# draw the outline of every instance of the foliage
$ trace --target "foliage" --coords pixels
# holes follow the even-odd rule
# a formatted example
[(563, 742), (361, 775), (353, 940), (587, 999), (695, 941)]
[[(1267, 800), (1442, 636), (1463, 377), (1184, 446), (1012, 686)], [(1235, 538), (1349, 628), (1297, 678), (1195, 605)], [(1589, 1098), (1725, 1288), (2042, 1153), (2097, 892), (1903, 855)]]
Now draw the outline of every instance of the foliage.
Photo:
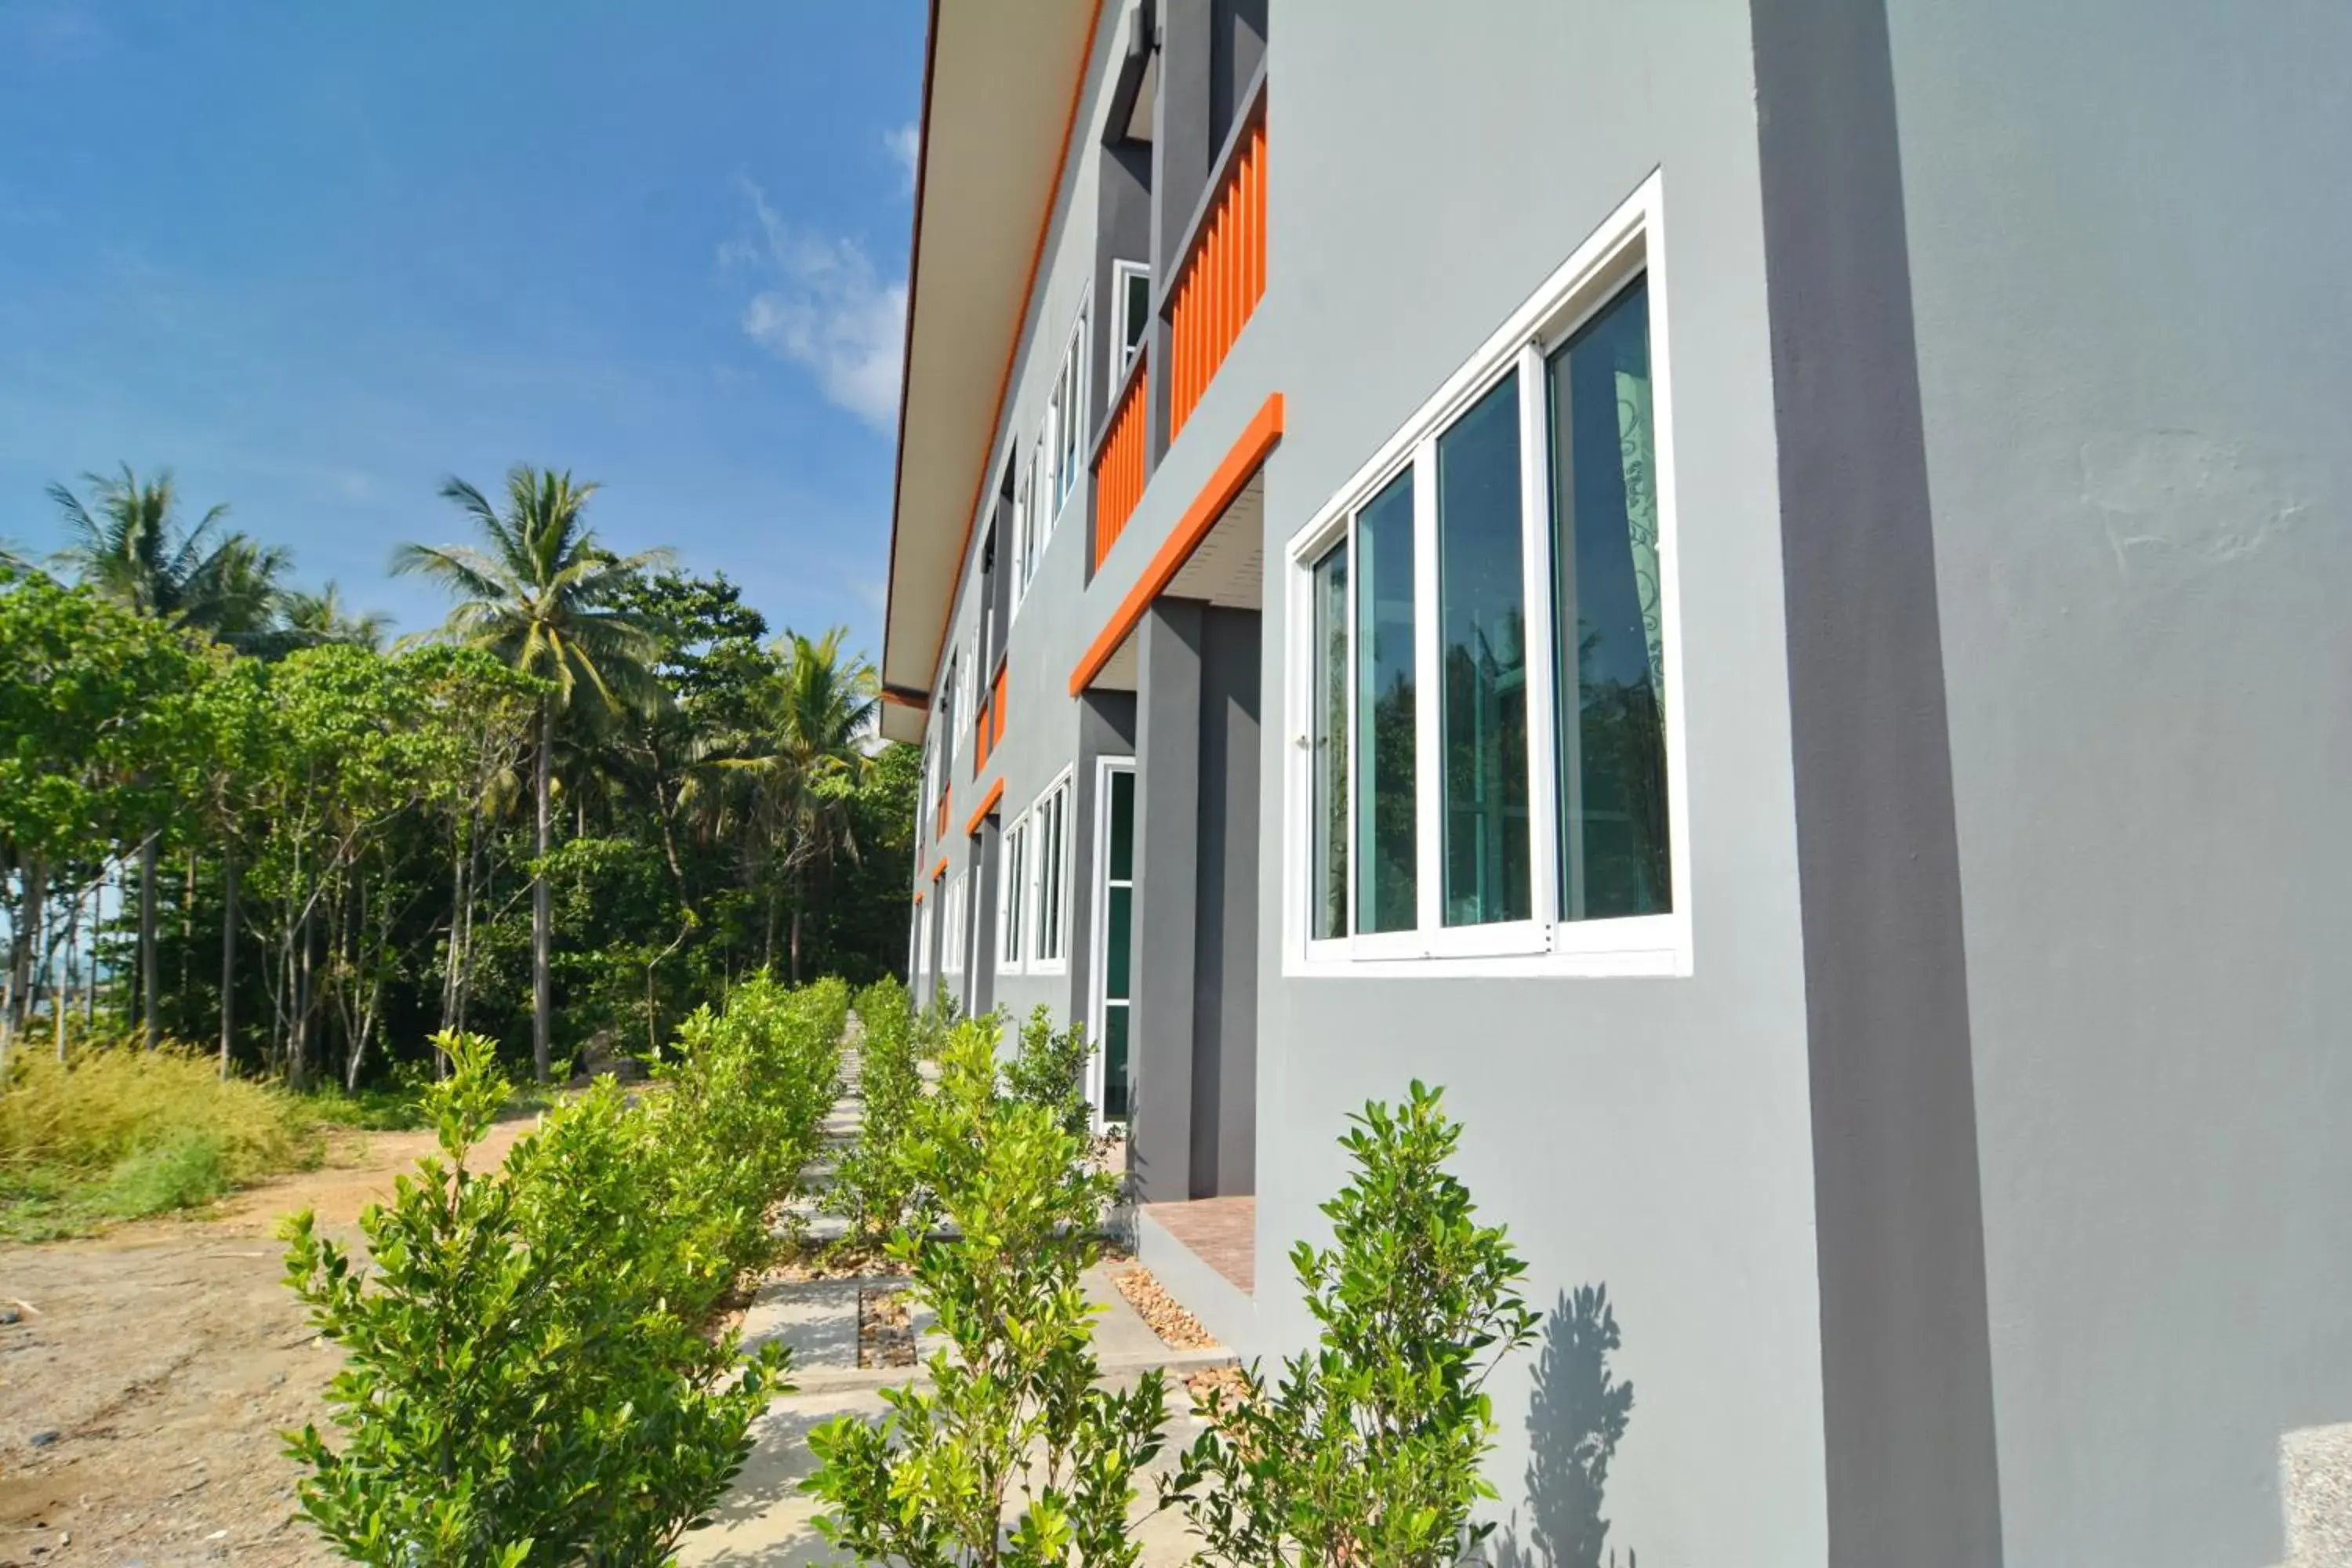
[(768, 1220), (769, 1206), (791, 1188), (815, 1152), (824, 1116), (839, 1093), (841, 1045), (847, 1012), (847, 987), (831, 977), (793, 992), (761, 973), (735, 987), (723, 1012), (699, 1008), (679, 1026), (680, 1058), (667, 1074), (670, 1087), (655, 1117), (666, 1156), (658, 1163), (663, 1201), (675, 1211), (696, 1215), (689, 1245), (723, 1266), (720, 1285), (769, 1260), (776, 1246)]
[(279, 582), (290, 563), (286, 552), (219, 527), (228, 507), (215, 504), (190, 529), (181, 523), (173, 479), (168, 471), (142, 483), (127, 463), (114, 475), (84, 474), (92, 500), (87, 503), (62, 484), (48, 490), (68, 531), (69, 543), (59, 559), (78, 570), (83, 582), (113, 602), (135, 613), (190, 627), (236, 646), (267, 633), (275, 611)]
[(913, 1220), (915, 1191), (907, 1146), (922, 1091), (922, 1043), (905, 985), (887, 976), (857, 993), (855, 1009), (860, 1023), (858, 1085), (862, 1113), (857, 1141), (839, 1160), (826, 1204), (845, 1221), (845, 1243), (853, 1249), (871, 1246)]
[(24, 1054), (9, 1063), (0, 1090), (0, 1236), (21, 1240), (72, 1234), (99, 1223), (199, 1205), (265, 1175), (315, 1161), (320, 1151), (297, 1100), (268, 1086), (239, 1080), (224, 1081), (203, 1056), (175, 1048), (147, 1052), (119, 1047), (79, 1052), (63, 1065), (44, 1055)]
[(928, 1241), (902, 1229), (891, 1246), (950, 1343), (929, 1363), (930, 1383), (884, 1391), (890, 1412), (878, 1426), (845, 1415), (810, 1434), (820, 1468), (805, 1485), (828, 1506), (818, 1528), (862, 1562), (898, 1558), (914, 1568), (1060, 1563), (1129, 1568), (1140, 1552), (1126, 1517), (1137, 1493), (1134, 1477), (1161, 1447), (1165, 1388), (1156, 1370), (1125, 1394), (1099, 1387), (1081, 1273), (1097, 1254), (1093, 1235), (1115, 1183), (1090, 1166), (1087, 1141), (1066, 1131), (1054, 1109), (1012, 1097), (1000, 1083), (994, 1058), (998, 1023), (993, 1016), (955, 1026), (943, 1045), (938, 1091), (918, 1102), (908, 1161), (916, 1178), (937, 1194), (952, 1237)]
[[(665, 1563), (749, 1454), (749, 1425), (780, 1389), (786, 1359), (780, 1345), (744, 1357), (734, 1333), (706, 1337), (701, 1319), (740, 1268), (739, 1211), (783, 1194), (772, 1145), (813, 1138), (812, 1105), (830, 1080), (846, 992), (837, 984), (788, 995), (761, 982), (738, 992), (741, 1011), (705, 1016), (687, 1036), (669, 1094), (633, 1099), (609, 1078), (555, 1112), (494, 1172), (468, 1171), (466, 1158), (511, 1090), (485, 1037), (442, 1034), (454, 1072), (424, 1091), (442, 1150), (361, 1219), (373, 1270), (364, 1272), (304, 1214), (289, 1221), (288, 1280), (348, 1360), (328, 1392), (341, 1447), (310, 1426), (289, 1437), (289, 1450), (311, 1470), (299, 1488), (301, 1509), (331, 1543), (358, 1561), (389, 1564)], [(780, 1188), (755, 1197), (729, 1173), (752, 1168)]]
[(1340, 1142), (1356, 1165), (1353, 1179), (1322, 1211), (1333, 1221), (1333, 1247), (1297, 1247), (1292, 1262), (1320, 1333), (1318, 1348), (1286, 1361), (1280, 1384), (1271, 1388), (1253, 1365), (1236, 1400), (1212, 1395), (1210, 1426), (1163, 1486), (1163, 1498), (1182, 1502), (1207, 1563), (1381, 1563), (1410, 1568), (1452, 1568), (1493, 1528), (1469, 1523), (1476, 1500), (1496, 1495), (1478, 1472), (1496, 1428), (1485, 1382), (1500, 1358), (1529, 1342), (1538, 1320), (1517, 1293), (1523, 1268), (1500, 1227), (1478, 1226), (1469, 1191), (1444, 1168), (1459, 1143), (1461, 1127), (1442, 1115), (1439, 1094), (1414, 1081), (1402, 1106), (1370, 1102)]
[(1091, 1131), (1093, 1109), (1086, 1099), (1086, 1079), (1089, 1053), (1083, 1026), (1074, 1022), (1059, 1032), (1054, 1030), (1051, 1008), (1040, 1004), (1023, 1027), (1015, 1055), (1003, 1068), (1007, 1090), (1013, 1098), (1051, 1110), (1066, 1132), (1083, 1138)]

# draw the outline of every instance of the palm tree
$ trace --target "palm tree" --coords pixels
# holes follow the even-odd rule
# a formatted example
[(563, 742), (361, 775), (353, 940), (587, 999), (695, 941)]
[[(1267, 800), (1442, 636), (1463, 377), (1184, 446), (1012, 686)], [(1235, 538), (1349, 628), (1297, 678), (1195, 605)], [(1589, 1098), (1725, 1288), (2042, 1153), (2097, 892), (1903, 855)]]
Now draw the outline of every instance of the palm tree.
[(864, 658), (842, 656), (846, 629), (835, 626), (815, 639), (789, 631), (772, 647), (777, 666), (751, 689), (752, 725), (747, 730), (716, 735), (706, 742), (704, 806), (709, 816), (740, 826), (762, 853), (773, 858), (792, 895), (788, 965), (794, 984), (802, 979), (802, 934), (809, 878), (840, 850), (855, 858), (859, 851), (851, 831), (850, 795), (868, 766), (867, 742), (878, 705), (878, 677)]
[[(555, 720), (582, 692), (608, 710), (656, 707), (662, 691), (652, 668), (657, 640), (637, 616), (618, 606), (625, 588), (639, 574), (667, 563), (667, 551), (619, 557), (602, 548), (583, 516), (596, 484), (574, 482), (570, 473), (518, 465), (509, 471), (503, 513), (476, 487), (452, 477), (440, 492), (474, 521), (485, 548), (404, 544), (394, 553), (393, 572), (422, 574), (443, 585), (459, 599), (444, 627), (449, 637), (488, 650), (549, 685), (536, 713), (533, 777), (537, 858), (543, 862), (551, 847), (551, 784)], [(534, 1068), (539, 1081), (549, 1079), (551, 1063), (551, 906), (547, 881), (535, 868), (533, 880)]]
[(353, 612), (341, 595), (338, 583), (330, 579), (320, 592), (289, 591), (280, 595), (279, 611), (282, 638), (292, 647), (341, 644), (381, 652), (390, 629), (391, 618), (382, 612)]
[(142, 483), (126, 463), (116, 476), (83, 475), (92, 497), (88, 503), (63, 484), (52, 484), (48, 493), (64, 516), (70, 542), (57, 558), (100, 593), (135, 611), (189, 626), (234, 647), (268, 633), (289, 557), (286, 551), (219, 526), (228, 509), (215, 504), (191, 528), (182, 526), (174, 481), (168, 470)]
[[(52, 484), (47, 492), (63, 515), (70, 542), (57, 558), (99, 592), (131, 609), (202, 632), (233, 647), (248, 647), (269, 635), (280, 580), (290, 563), (287, 551), (220, 528), (226, 504), (211, 507), (192, 529), (183, 526), (171, 472), (142, 483), (126, 462), (113, 477), (87, 473), (82, 477), (93, 498), (87, 503), (63, 484)], [(151, 1048), (159, 1040), (156, 922), (158, 839), (151, 834), (140, 847), (139, 963), (145, 1037)]]

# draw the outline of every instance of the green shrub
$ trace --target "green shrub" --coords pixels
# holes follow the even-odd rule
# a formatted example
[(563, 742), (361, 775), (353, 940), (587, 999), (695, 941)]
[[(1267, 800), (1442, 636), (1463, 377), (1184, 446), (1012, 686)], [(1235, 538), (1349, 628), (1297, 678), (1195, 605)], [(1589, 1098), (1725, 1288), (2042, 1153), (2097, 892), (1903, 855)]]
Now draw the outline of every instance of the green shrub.
[(780, 1345), (744, 1358), (735, 1335), (706, 1336), (709, 1310), (772, 1247), (764, 1215), (794, 1184), (836, 1087), (846, 990), (836, 984), (790, 992), (762, 978), (737, 988), (723, 1014), (701, 1010), (684, 1024), (666, 1092), (633, 1098), (609, 1079), (555, 1111), (493, 1172), (469, 1173), (464, 1161), (511, 1091), (486, 1039), (440, 1037), (457, 1070), (422, 1093), (443, 1151), (361, 1219), (373, 1271), (363, 1273), (302, 1214), (289, 1223), (289, 1281), (347, 1360), (328, 1394), (342, 1445), (332, 1448), (313, 1426), (289, 1437), (290, 1451), (311, 1469), (299, 1489), (302, 1510), (333, 1545), (363, 1563), (441, 1565), (662, 1563), (716, 1500), (750, 1451), (749, 1426), (779, 1388), (786, 1360)]
[(321, 1148), (298, 1099), (250, 1080), (221, 1079), (215, 1058), (175, 1047), (149, 1051), (117, 1046), (77, 1054), (62, 1066), (47, 1054), (22, 1053), (10, 1058), (0, 1099), (0, 1235), (25, 1239), (75, 1233), (95, 1224), (199, 1205), (272, 1173), (317, 1163)]
[(853, 1248), (877, 1245), (910, 1220), (914, 1184), (906, 1148), (912, 1115), (923, 1093), (921, 1066), (924, 1038), (904, 985), (887, 976), (857, 994), (856, 1010), (861, 1025), (858, 1080), (862, 1112), (857, 1141), (839, 1160), (826, 1206), (845, 1220), (845, 1244)]
[(1065, 1130), (1076, 1136), (1087, 1137), (1092, 1130), (1092, 1108), (1086, 1098), (1086, 1076), (1089, 1054), (1083, 1026), (1076, 1022), (1058, 1033), (1053, 1028), (1051, 1009), (1042, 1005), (1034, 1009), (1022, 1031), (1015, 1054), (1003, 1068), (1007, 1091), (1016, 1100), (1044, 1107), (1055, 1114)]
[(1162, 1487), (1163, 1500), (1181, 1501), (1207, 1563), (1253, 1565), (1286, 1562), (1452, 1568), (1493, 1528), (1469, 1523), (1476, 1500), (1496, 1495), (1478, 1474), (1496, 1429), (1485, 1382), (1499, 1359), (1531, 1340), (1538, 1320), (1517, 1293), (1523, 1268), (1501, 1228), (1477, 1226), (1469, 1191), (1443, 1167), (1457, 1148), (1462, 1128), (1442, 1115), (1439, 1095), (1415, 1081), (1403, 1106), (1370, 1102), (1341, 1142), (1355, 1163), (1355, 1177), (1323, 1211), (1333, 1222), (1335, 1247), (1318, 1251), (1301, 1242), (1291, 1256), (1310, 1311), (1320, 1327), (1318, 1349), (1286, 1361), (1281, 1384), (1270, 1390), (1254, 1365), (1236, 1400), (1211, 1397), (1211, 1424)]
[(696, 1215), (694, 1245), (725, 1265), (728, 1278), (767, 1262), (775, 1248), (768, 1211), (794, 1190), (819, 1142), (824, 1118), (839, 1094), (842, 1040), (847, 1012), (846, 988), (835, 979), (792, 991), (762, 974), (734, 987), (723, 1013), (699, 1007), (678, 1026), (678, 1053), (660, 1065), (669, 1088), (656, 1110), (667, 1205)]
[(457, 1069), (425, 1096), (444, 1156), (399, 1179), (393, 1202), (362, 1215), (373, 1272), (361, 1273), (345, 1249), (319, 1235), (307, 1211), (288, 1222), (288, 1280), (347, 1360), (327, 1394), (344, 1444), (332, 1449), (313, 1426), (289, 1437), (289, 1451), (312, 1470), (299, 1484), (300, 1508), (330, 1542), (355, 1560), (378, 1564), (538, 1564), (661, 1562), (724, 1489), (750, 1450), (749, 1426), (774, 1392), (785, 1361), (779, 1346), (743, 1360), (732, 1335), (709, 1341), (674, 1303), (706, 1293), (718, 1265), (690, 1254), (682, 1224), (658, 1202), (658, 1142), (609, 1080), (553, 1114), (494, 1172), (471, 1173), (464, 1162), (510, 1090), (484, 1037), (438, 1037)]
[(1113, 1178), (1092, 1168), (1087, 1139), (1070, 1132), (1055, 1109), (1013, 1098), (1001, 1085), (995, 1058), (999, 1026), (992, 1016), (952, 1027), (942, 1048), (940, 1087), (915, 1108), (907, 1159), (916, 1179), (936, 1194), (952, 1234), (928, 1241), (902, 1228), (891, 1246), (950, 1343), (929, 1362), (930, 1384), (885, 1390), (889, 1413), (878, 1426), (845, 1415), (810, 1434), (820, 1467), (805, 1486), (828, 1506), (817, 1527), (861, 1562), (898, 1559), (915, 1568), (1047, 1563), (1129, 1568), (1140, 1550), (1128, 1525), (1137, 1473), (1161, 1447), (1165, 1385), (1155, 1370), (1125, 1394), (1100, 1388), (1081, 1273), (1096, 1256), (1095, 1230), (1114, 1190)]

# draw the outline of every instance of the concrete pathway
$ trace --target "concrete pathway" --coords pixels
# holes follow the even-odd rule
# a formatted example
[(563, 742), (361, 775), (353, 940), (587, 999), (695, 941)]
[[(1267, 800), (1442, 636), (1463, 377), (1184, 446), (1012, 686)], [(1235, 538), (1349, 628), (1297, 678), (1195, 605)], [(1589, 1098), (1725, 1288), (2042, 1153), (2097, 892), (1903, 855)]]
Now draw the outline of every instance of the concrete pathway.
[[(753, 1428), (754, 1447), (744, 1469), (705, 1528), (687, 1536), (678, 1560), (685, 1564), (732, 1565), (835, 1563), (836, 1555), (813, 1527), (818, 1504), (799, 1489), (814, 1468), (805, 1439), (813, 1427), (845, 1413), (878, 1420), (887, 1409), (878, 1390), (926, 1379), (921, 1363), (941, 1342), (920, 1308), (913, 1315), (919, 1365), (909, 1368), (867, 1369), (857, 1366), (859, 1291), (878, 1285), (904, 1286), (904, 1278), (880, 1274), (859, 1278), (768, 1283), (757, 1292), (742, 1325), (747, 1344), (779, 1339), (791, 1349), (793, 1393), (775, 1400)], [(1153, 1472), (1164, 1472), (1201, 1428), (1190, 1414), (1182, 1380), (1192, 1371), (1232, 1363), (1233, 1354), (1222, 1349), (1179, 1352), (1167, 1346), (1109, 1282), (1117, 1265), (1097, 1265), (1084, 1276), (1087, 1298), (1106, 1309), (1095, 1326), (1095, 1347), (1107, 1381), (1123, 1384), (1150, 1367), (1165, 1369), (1170, 1387), (1168, 1443)], [(792, 1219), (803, 1235), (821, 1240), (840, 1235), (840, 1221), (817, 1210), (823, 1187), (841, 1152), (854, 1142), (860, 1121), (854, 1047), (845, 1070), (849, 1087), (825, 1123), (827, 1146), (812, 1168), (811, 1194)], [(1180, 1519), (1171, 1514), (1145, 1519), (1139, 1525), (1148, 1568), (1174, 1567), (1190, 1560), (1192, 1549)], [(1138, 1511), (1149, 1508), (1154, 1489), (1146, 1481)]]

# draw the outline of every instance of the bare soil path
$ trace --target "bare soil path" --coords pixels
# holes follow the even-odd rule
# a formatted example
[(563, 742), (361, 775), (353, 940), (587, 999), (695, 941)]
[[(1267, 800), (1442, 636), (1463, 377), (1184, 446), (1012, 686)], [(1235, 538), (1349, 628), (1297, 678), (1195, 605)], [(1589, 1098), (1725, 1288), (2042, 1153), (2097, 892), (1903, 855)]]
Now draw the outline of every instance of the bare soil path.
[[(127, 1225), (93, 1240), (0, 1247), (0, 1565), (86, 1563), (163, 1565), (227, 1561), (257, 1564), (320, 1564), (337, 1561), (292, 1516), (296, 1467), (283, 1456), (280, 1432), (325, 1416), (320, 1394), (340, 1359), (315, 1337), (282, 1279), (283, 1250), (273, 1236), (281, 1216), (310, 1205), (331, 1232), (354, 1239), (361, 1208), (389, 1196), (394, 1177), (433, 1149), (432, 1133), (336, 1133), (327, 1164), (246, 1191), (196, 1217)], [(468, 1164), (494, 1164), (533, 1122), (524, 1116), (495, 1127)]]

